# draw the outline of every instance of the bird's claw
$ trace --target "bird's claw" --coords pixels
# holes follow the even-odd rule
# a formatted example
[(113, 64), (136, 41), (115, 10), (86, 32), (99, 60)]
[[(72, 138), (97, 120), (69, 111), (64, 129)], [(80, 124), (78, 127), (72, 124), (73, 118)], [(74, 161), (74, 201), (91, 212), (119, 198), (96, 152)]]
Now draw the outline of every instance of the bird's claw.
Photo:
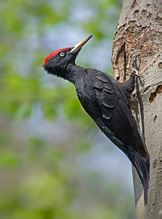
[(132, 70), (135, 75), (139, 77), (143, 77), (144, 76), (140, 75), (138, 70), (133, 67), (133, 69)]
[(143, 76), (139, 74), (139, 72), (141, 61), (140, 54), (138, 54), (136, 55), (132, 58), (132, 60), (133, 71), (135, 74), (136, 75), (139, 77), (143, 77)]

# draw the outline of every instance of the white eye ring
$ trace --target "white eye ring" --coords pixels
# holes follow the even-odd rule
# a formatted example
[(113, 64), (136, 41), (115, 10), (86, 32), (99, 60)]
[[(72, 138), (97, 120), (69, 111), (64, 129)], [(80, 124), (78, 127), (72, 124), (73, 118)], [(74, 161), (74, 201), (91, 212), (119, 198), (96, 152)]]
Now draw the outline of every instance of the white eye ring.
[(60, 55), (61, 57), (65, 56), (65, 53), (61, 52)]

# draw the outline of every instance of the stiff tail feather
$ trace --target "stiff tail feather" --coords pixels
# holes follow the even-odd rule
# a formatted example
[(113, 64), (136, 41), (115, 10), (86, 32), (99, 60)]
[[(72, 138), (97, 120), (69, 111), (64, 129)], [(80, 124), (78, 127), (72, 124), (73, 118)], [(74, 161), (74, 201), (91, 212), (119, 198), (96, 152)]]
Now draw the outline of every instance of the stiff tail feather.
[(144, 203), (147, 204), (148, 197), (147, 193), (149, 185), (149, 181), (150, 175), (149, 177), (150, 167), (150, 160), (148, 156), (146, 159), (142, 157), (139, 153), (135, 152), (135, 153), (132, 158), (131, 154), (133, 153), (129, 154), (129, 157), (134, 166), (135, 167), (140, 178), (143, 186), (144, 192)]

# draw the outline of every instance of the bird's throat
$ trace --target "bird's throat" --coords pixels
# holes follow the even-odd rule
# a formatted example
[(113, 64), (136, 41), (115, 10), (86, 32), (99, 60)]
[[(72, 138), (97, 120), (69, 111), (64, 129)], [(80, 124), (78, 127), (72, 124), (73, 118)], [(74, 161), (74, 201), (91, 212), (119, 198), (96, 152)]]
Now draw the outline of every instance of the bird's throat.
[(84, 68), (71, 63), (67, 66), (66, 73), (64, 79), (66, 79), (74, 84), (75, 84), (75, 83), (79, 78), (81, 74), (84, 70)]

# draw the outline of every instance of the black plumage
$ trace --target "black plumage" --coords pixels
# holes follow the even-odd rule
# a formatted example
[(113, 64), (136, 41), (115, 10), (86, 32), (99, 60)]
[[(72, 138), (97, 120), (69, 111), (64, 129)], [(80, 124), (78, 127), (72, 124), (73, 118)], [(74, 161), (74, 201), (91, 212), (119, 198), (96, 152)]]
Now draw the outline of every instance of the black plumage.
[(129, 101), (131, 94), (134, 89), (135, 81), (135, 75), (136, 74), (132, 73), (129, 80), (125, 82), (120, 83), (109, 75), (100, 71), (95, 69), (87, 68), (80, 67), (75, 64), (75, 60), (81, 48), (91, 37), (91, 36), (85, 39), (78, 44), (74, 47), (68, 47), (54, 52), (47, 57), (44, 61), (43, 65), (46, 71), (50, 73), (68, 80), (75, 85), (77, 95), (81, 103), (85, 110), (91, 117), (99, 127), (104, 134), (118, 147), (123, 151), (132, 163), (136, 169), (143, 185), (144, 191), (144, 196), (145, 204), (147, 201), (147, 191), (149, 184), (149, 155), (147, 151), (146, 147), (139, 134), (137, 128), (135, 120), (130, 110)]

